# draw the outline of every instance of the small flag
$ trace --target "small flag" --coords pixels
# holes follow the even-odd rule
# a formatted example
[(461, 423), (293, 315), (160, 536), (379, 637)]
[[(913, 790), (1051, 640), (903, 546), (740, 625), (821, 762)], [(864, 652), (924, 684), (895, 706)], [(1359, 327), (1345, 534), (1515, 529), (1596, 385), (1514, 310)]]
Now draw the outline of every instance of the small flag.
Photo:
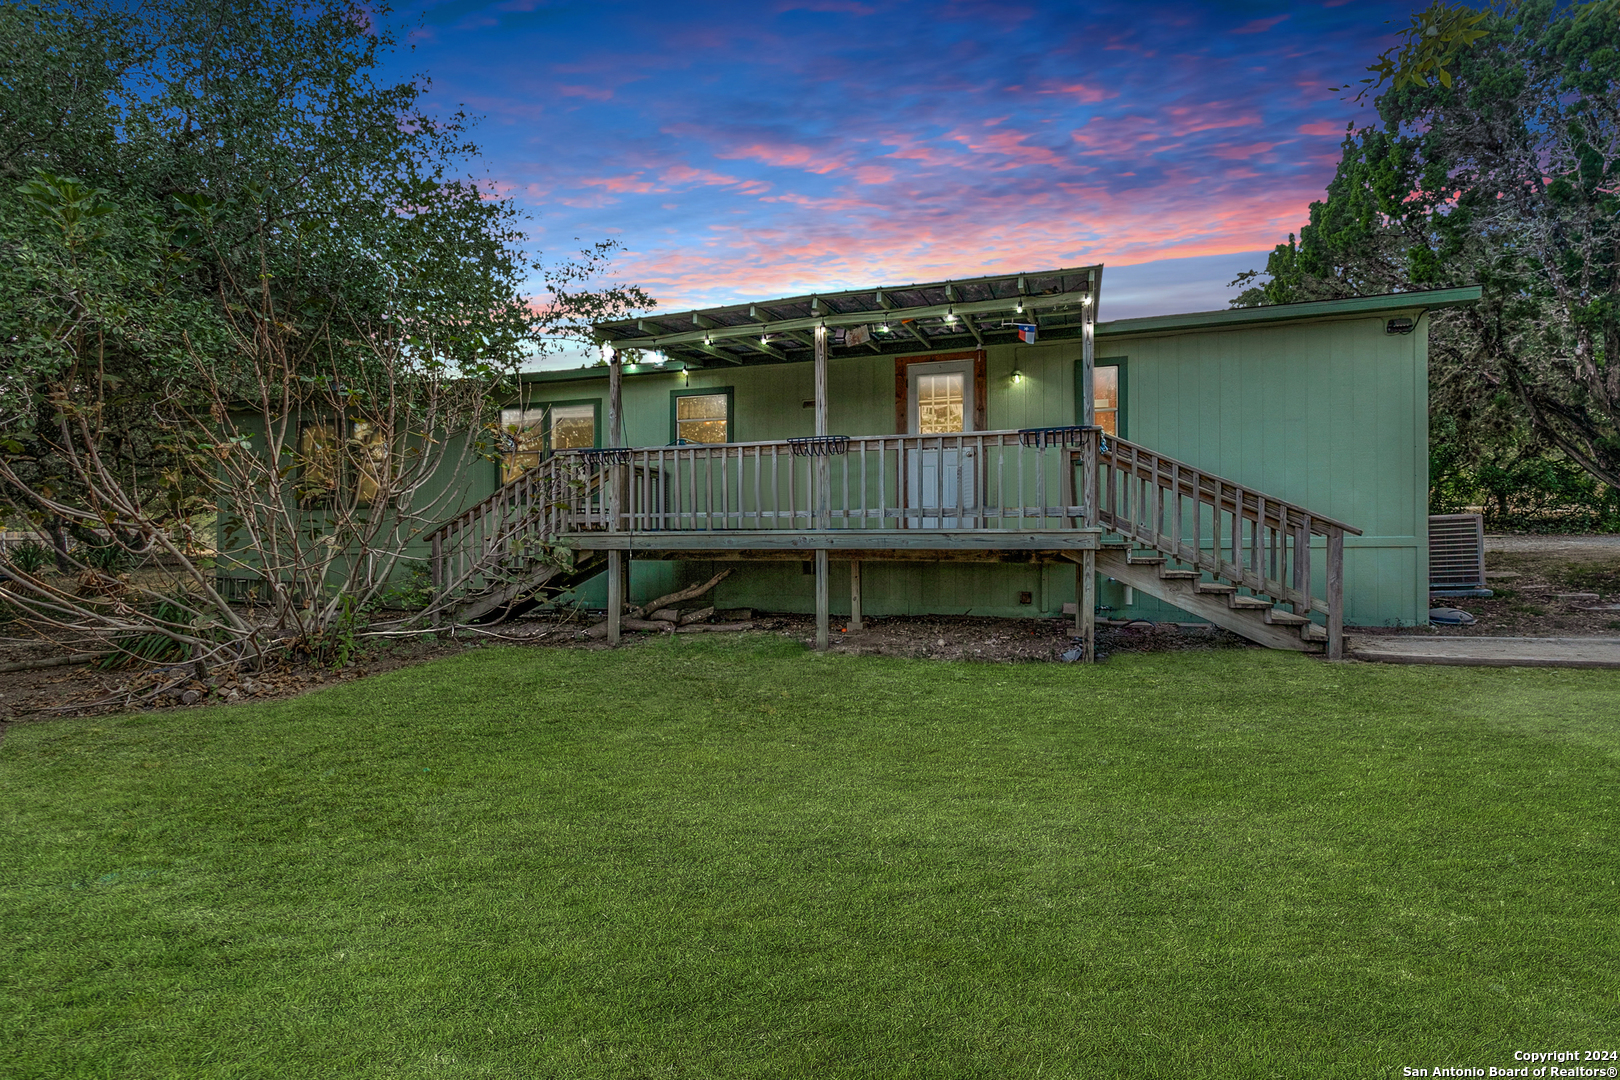
[(1035, 343), (1038, 329), (1037, 325), (1032, 323), (1014, 323), (1013, 325), (1017, 328), (1019, 339), (1025, 343)]

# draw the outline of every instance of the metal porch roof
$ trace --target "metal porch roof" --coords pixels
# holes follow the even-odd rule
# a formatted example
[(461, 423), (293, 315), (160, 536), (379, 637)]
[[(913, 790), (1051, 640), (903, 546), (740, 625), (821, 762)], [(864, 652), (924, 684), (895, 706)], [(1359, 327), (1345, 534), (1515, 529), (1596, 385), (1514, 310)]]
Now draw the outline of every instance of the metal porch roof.
[(1041, 339), (1080, 336), (1085, 308), (1097, 298), (1103, 267), (1099, 265), (1085, 267), (823, 293), (601, 323), (593, 327), (598, 342), (619, 350), (656, 351), (689, 367), (810, 360), (815, 326), (828, 326), (830, 357), (976, 348), (1018, 339), (1015, 323), (1036, 323)]

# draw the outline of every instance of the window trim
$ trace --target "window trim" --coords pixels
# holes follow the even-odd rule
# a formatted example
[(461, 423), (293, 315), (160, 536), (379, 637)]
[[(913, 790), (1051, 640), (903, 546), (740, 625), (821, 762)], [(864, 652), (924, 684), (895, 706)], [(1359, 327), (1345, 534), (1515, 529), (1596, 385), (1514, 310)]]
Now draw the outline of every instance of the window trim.
[[(735, 388), (731, 386), (717, 386), (715, 387), (690, 387), (670, 391), (669, 416), (669, 445), (675, 445), (679, 442), (678, 403), (680, 398), (698, 396), (724, 396), (726, 400), (726, 432), (725, 443), (736, 442), (735, 431), (736, 412), (735, 407)], [(714, 444), (690, 444), (686, 445), (716, 445)]]
[[(1118, 394), (1118, 404), (1116, 414), (1116, 428), (1117, 438), (1130, 439), (1128, 425), (1129, 379), (1128, 356), (1094, 358), (1093, 368), (1117, 368)], [(1083, 359), (1075, 361), (1074, 393), (1075, 397), (1074, 408), (1075, 424), (1083, 421), (1085, 403), (1083, 381), (1084, 363)]]
[(902, 356), (895, 359), (895, 432), (905, 436), (909, 427), (909, 368), (913, 364), (973, 360), (974, 426), (977, 431), (987, 430), (988, 395), (987, 390), (988, 352), (982, 349)]

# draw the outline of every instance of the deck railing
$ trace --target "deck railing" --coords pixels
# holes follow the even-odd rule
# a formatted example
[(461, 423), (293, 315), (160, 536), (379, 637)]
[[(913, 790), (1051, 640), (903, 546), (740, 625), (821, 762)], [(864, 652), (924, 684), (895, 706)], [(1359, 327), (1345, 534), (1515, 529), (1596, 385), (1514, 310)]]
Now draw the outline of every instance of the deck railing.
[[(435, 591), (442, 595), (478, 589), (555, 556), (555, 541), (566, 534), (603, 531), (638, 533), (851, 530), (1064, 530), (1102, 527), (1198, 570), (1304, 613), (1325, 614), (1331, 656), (1342, 636), (1344, 536), (1361, 534), (1352, 526), (1089, 427), (934, 435), (835, 436), (742, 443), (558, 452), (429, 534)], [(1323, 537), (1323, 574), (1315, 574), (1313, 537)]]
[[(1325, 614), (1329, 656), (1342, 651), (1344, 536), (1361, 534), (1359, 529), (1124, 440), (1108, 437), (1097, 454), (1098, 522), (1102, 527), (1214, 577), (1291, 606), (1295, 614)], [(1324, 568), (1318, 593), (1312, 537), (1323, 537)]]
[[(558, 531), (614, 530), (632, 532), (851, 529), (1065, 529), (1078, 527), (1086, 512), (1080, 498), (1084, 449), (1077, 454), (1061, 442), (1037, 445), (1027, 432), (999, 431), (948, 435), (844, 437), (558, 453), (545, 464), (575, 493)], [(614, 470), (619, 470), (619, 498), (614, 500)]]
[(441, 596), (478, 590), (548, 556), (559, 535), (599, 531), (631, 532), (848, 529), (1023, 530), (1074, 529), (1086, 524), (1087, 461), (1095, 454), (1095, 435), (1077, 427), (1037, 431), (995, 431), (949, 435), (827, 436), (744, 443), (560, 451), (428, 534), (434, 589)]

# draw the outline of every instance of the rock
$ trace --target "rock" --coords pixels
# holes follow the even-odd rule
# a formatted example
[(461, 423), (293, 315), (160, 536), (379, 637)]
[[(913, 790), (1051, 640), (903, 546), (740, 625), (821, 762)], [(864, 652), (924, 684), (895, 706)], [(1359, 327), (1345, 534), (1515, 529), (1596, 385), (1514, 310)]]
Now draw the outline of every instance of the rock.
[(1593, 602), (1600, 600), (1600, 595), (1596, 593), (1584, 592), (1555, 593), (1552, 594), (1554, 600), (1570, 601)]

